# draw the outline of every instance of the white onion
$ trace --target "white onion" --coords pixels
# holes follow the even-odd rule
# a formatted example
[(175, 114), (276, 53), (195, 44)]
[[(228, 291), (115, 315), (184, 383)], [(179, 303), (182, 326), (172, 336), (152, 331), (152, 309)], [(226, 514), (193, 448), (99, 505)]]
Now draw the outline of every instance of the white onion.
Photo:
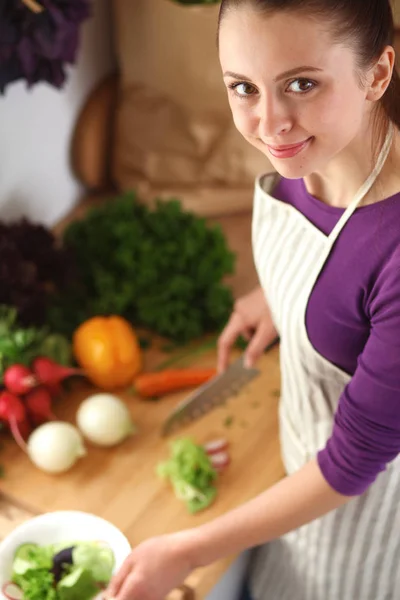
[(33, 463), (42, 470), (51, 473), (60, 473), (69, 470), (76, 462), (80, 458), (86, 454), (81, 435), (77, 428), (66, 422), (57, 421), (44, 424), (35, 429), (28, 439), (28, 454)]
[(131, 418), (130, 412), (122, 400), (111, 394), (101, 393), (90, 396), (82, 402), (78, 410), (76, 418), (78, 427), (86, 438), (97, 445), (106, 446), (113, 446), (120, 443), (129, 436), (133, 434), (136, 430)]

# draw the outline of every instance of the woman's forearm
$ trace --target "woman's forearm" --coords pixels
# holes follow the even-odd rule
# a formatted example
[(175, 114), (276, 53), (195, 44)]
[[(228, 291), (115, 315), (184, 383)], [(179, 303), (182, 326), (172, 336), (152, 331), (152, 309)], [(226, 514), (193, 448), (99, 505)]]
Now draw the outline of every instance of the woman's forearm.
[(348, 502), (351, 498), (340, 494), (331, 488), (324, 478), (316, 461), (313, 460), (296, 473), (287, 477), (250, 501), (214, 520), (191, 531), (194, 537), (189, 537), (189, 545), (187, 550), (191, 556), (194, 567), (203, 566), (225, 556), (239, 553), (247, 549), (267, 542), (316, 519)]

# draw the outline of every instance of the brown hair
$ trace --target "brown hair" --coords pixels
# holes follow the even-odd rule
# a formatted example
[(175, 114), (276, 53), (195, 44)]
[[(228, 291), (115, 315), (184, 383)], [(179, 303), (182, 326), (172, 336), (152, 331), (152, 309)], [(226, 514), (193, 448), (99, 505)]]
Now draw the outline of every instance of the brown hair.
[[(247, 6), (263, 14), (273, 13), (280, 11), (294, 11), (330, 21), (334, 24), (333, 32), (335, 41), (345, 41), (353, 47), (358, 58), (358, 67), (362, 70), (372, 66), (379, 58), (387, 45), (393, 45), (394, 39), (394, 27), (392, 10), (388, 0), (222, 0), (219, 15), (219, 27), (227, 11)], [(400, 129), (400, 77), (395, 67), (389, 86), (380, 101), (383, 111), (384, 120), (389, 119)]]

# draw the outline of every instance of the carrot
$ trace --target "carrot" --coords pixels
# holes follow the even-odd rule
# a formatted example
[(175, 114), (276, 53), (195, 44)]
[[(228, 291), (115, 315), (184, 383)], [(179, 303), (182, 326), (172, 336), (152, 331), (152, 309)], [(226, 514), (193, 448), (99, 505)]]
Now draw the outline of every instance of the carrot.
[(144, 373), (135, 378), (134, 383), (134, 391), (141, 396), (147, 398), (161, 396), (176, 391), (190, 387), (196, 387), (206, 382), (216, 375), (216, 369), (212, 368), (183, 368), (181, 369), (168, 369), (161, 371)]

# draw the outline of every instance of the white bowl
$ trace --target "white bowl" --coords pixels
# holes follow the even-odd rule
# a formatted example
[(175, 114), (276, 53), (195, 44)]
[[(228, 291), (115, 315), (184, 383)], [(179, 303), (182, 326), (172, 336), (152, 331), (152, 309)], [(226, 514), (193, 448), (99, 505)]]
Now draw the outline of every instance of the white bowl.
[(35, 517), (23, 523), (8, 535), (0, 544), (0, 600), (6, 599), (1, 592), (2, 586), (10, 580), (14, 555), (17, 548), (22, 544), (31, 542), (42, 545), (64, 542), (100, 540), (106, 542), (113, 551), (115, 558), (115, 566), (114, 571), (118, 570), (131, 550), (128, 540), (118, 528), (109, 522), (92, 514), (78, 511), (55, 511)]

